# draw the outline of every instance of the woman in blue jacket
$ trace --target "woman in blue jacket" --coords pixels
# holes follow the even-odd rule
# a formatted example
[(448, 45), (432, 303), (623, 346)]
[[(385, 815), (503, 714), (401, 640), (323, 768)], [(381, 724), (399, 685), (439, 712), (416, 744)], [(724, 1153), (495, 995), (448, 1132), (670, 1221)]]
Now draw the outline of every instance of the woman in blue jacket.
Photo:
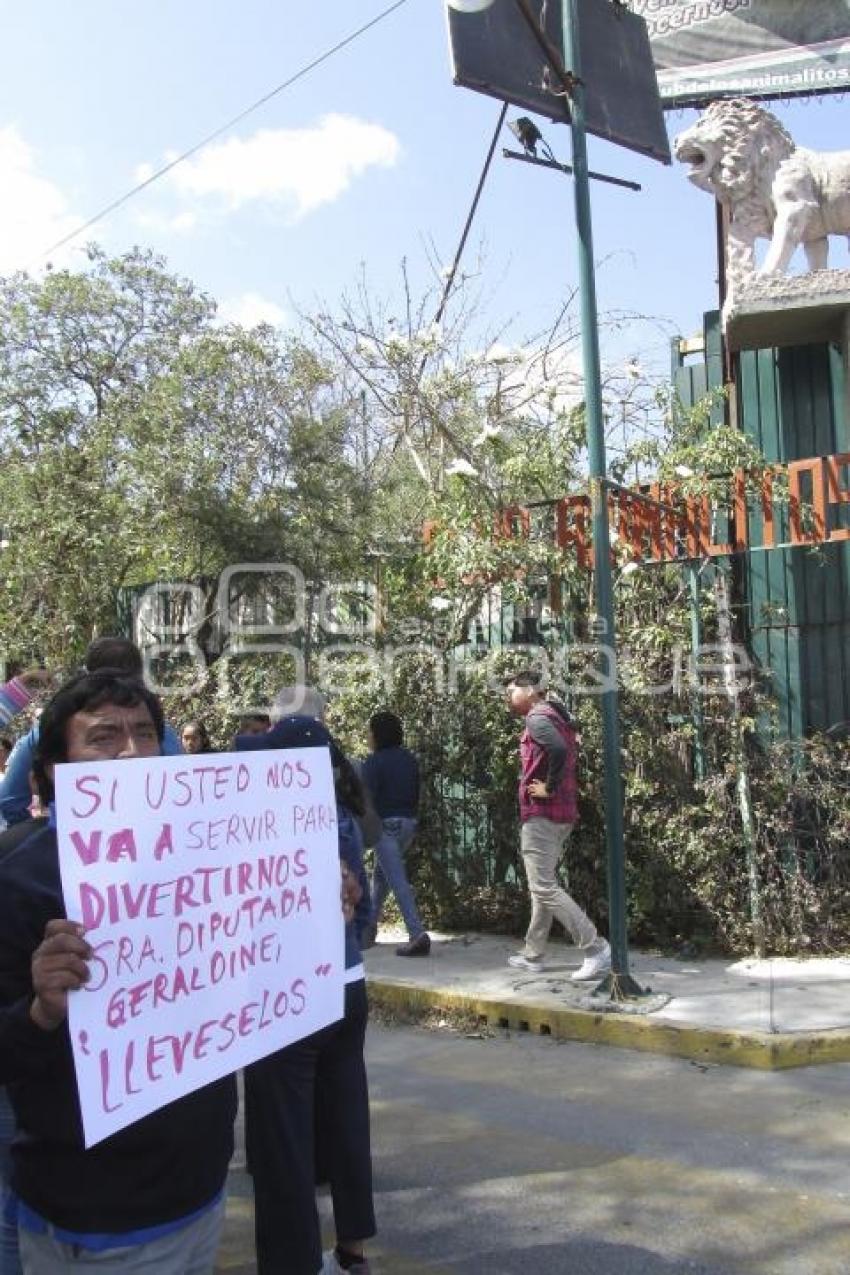
[(400, 719), (393, 712), (383, 711), (373, 715), (368, 725), (372, 752), (363, 765), (362, 772), (376, 811), (382, 821), (382, 833), (374, 848), (376, 862), (372, 882), (372, 905), (367, 943), (374, 942), (387, 893), (394, 894), (408, 932), (408, 941), (395, 949), (398, 956), (427, 956), (430, 951), (430, 938), (423, 925), (405, 867), (405, 855), (416, 833), (418, 817), (419, 791), (418, 763), (413, 753), (403, 746), (403, 727)]

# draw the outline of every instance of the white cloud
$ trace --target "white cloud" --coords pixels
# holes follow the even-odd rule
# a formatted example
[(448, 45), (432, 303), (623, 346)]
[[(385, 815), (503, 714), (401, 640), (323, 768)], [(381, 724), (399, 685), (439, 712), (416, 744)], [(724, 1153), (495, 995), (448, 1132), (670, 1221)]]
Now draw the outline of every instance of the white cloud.
[[(181, 163), (168, 176), (167, 181), (180, 195), (194, 199), (219, 199), (229, 211), (257, 201), (283, 206), (295, 219), (339, 198), (355, 180), (371, 167), (393, 167), (402, 153), (397, 137), (382, 126), (348, 116), (330, 114), (322, 117), (316, 125), (299, 129), (261, 130), (246, 139), (234, 138), (208, 147), (195, 158)], [(148, 174), (149, 166), (139, 166), (136, 174)]]
[(280, 326), (286, 323), (288, 317), (285, 311), (274, 302), (254, 292), (249, 291), (239, 296), (221, 302), (218, 307), (219, 318), (226, 322), (236, 323), (249, 328), (263, 323)]
[(0, 181), (2, 185), (2, 198), (0, 202), (0, 274), (38, 264), (36, 259), (55, 242), (70, 232), (78, 221), (69, 214), (66, 198), (57, 186), (38, 172), (35, 153), (13, 124), (0, 129)]
[(197, 217), (192, 211), (184, 211), (173, 218), (170, 223), (170, 229), (174, 232), (185, 233), (194, 229), (197, 223)]
[(154, 212), (139, 212), (135, 215), (137, 224), (146, 231), (168, 234), (184, 234), (194, 230), (198, 223), (198, 216), (192, 211), (187, 210), (174, 215), (164, 215)]

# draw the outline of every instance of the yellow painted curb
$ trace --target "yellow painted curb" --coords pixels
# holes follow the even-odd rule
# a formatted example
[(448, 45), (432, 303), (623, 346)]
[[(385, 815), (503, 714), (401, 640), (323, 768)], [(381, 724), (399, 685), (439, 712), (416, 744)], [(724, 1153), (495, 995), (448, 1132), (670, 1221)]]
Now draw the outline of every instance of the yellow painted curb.
[(601, 1013), (570, 1007), (528, 1005), (440, 988), (418, 986), (379, 977), (368, 976), (369, 1000), (385, 1009), (423, 1014), (434, 1010), (463, 1011), (485, 1021), (489, 1027), (506, 1027), (514, 1031), (644, 1051), (710, 1063), (773, 1070), (850, 1061), (850, 1031), (839, 1029), (809, 1032), (775, 1034), (679, 1024), (637, 1015), (608, 1011)]

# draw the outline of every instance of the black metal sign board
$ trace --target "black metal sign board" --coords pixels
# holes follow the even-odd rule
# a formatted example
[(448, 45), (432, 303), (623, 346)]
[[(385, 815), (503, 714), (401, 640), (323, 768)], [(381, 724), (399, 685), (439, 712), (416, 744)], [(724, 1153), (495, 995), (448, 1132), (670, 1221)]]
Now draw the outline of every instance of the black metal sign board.
[[(668, 164), (672, 161), (645, 20), (611, 0), (576, 0), (588, 132)], [(454, 82), (563, 123), (570, 119), (563, 84), (549, 64), (517, 0), (448, 0), (448, 23)], [(562, 0), (531, 0), (530, 6), (549, 41), (563, 54)]]

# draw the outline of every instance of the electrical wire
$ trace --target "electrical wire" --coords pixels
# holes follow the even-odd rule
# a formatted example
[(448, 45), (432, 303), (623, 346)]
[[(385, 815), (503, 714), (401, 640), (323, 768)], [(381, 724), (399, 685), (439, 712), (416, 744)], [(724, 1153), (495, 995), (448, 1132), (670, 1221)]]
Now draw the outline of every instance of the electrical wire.
[(307, 64), (294, 74), (141, 182), (103, 208), (86, 221), (57, 241), (32, 260), (33, 265), (68, 244), (139, 193), (153, 184), (186, 160), (190, 158), (251, 114), (352, 43), (404, 5), (409, 0), (395, 0), (387, 8)]

